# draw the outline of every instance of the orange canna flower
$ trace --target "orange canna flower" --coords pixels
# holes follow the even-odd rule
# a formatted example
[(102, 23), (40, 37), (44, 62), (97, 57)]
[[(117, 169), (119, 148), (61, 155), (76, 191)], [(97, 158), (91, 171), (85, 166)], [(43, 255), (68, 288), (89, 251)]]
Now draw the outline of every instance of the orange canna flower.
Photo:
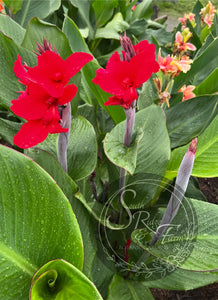
[(4, 8), (2, 4), (1, 3), (5, 3), (1, 0), (0, 0), (0, 14), (2, 12)]
[(194, 29), (195, 25), (196, 27), (195, 18), (195, 14), (191, 13), (187, 14), (185, 13), (183, 18), (180, 18), (178, 19), (183, 27), (182, 28), (182, 29), (186, 28), (187, 22), (188, 19), (191, 23)]
[(194, 95), (193, 91), (195, 88), (195, 86), (191, 85), (185, 86), (187, 85), (183, 85), (183, 87), (177, 92), (182, 92), (183, 94), (182, 102), (183, 101), (185, 101), (194, 97), (195, 97), (195, 93)]
[(184, 73), (185, 73), (190, 70), (190, 65), (192, 62), (192, 61), (188, 56), (184, 55), (180, 59), (176, 57), (168, 55), (167, 57), (161, 57), (161, 53), (159, 49), (158, 60), (158, 62), (160, 66), (160, 70), (164, 73), (171, 74), (171, 78), (172, 77), (178, 76), (181, 71)]

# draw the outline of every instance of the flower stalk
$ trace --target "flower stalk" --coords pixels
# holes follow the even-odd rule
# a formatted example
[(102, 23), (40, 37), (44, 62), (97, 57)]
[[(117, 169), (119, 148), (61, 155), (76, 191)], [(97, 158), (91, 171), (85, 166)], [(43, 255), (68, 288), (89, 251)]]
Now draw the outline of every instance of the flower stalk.
[[(124, 145), (127, 147), (129, 147), (132, 142), (132, 136), (134, 127), (135, 119), (135, 111), (136, 99), (132, 104), (132, 106), (128, 109), (124, 109), (126, 116), (126, 124), (124, 136)], [(126, 179), (126, 170), (123, 168), (121, 168), (120, 171), (120, 180), (119, 184), (120, 196), (120, 202), (122, 205), (122, 196), (124, 192)]]
[(195, 158), (195, 155), (197, 147), (197, 138), (193, 139), (181, 163), (176, 180), (175, 186), (169, 202), (164, 215), (150, 244), (150, 246), (154, 245), (162, 236), (176, 215), (179, 208), (181, 204), (185, 194), (191, 174)]
[(68, 103), (66, 104), (68, 105), (59, 107), (59, 113), (61, 117), (61, 124), (63, 128), (68, 128), (68, 130), (67, 132), (63, 132), (59, 134), (58, 143), (58, 156), (59, 162), (61, 166), (66, 173), (68, 173), (67, 156), (67, 150), (69, 139), (71, 124), (71, 107), (70, 103)]

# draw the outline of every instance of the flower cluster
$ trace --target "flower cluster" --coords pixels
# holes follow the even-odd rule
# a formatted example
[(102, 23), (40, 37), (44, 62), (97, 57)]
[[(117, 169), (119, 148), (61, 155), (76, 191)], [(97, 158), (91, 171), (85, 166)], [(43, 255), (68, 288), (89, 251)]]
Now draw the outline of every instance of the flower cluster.
[(207, 5), (201, 9), (200, 14), (202, 25), (202, 27), (204, 23), (210, 28), (212, 25), (213, 20), (215, 12), (216, 12), (216, 10), (210, 1), (209, 1)]
[(193, 29), (196, 25), (195, 18), (195, 14), (191, 13), (187, 14), (185, 12), (184, 17), (178, 19), (180, 22), (182, 26), (182, 29), (185, 29), (187, 25), (187, 20), (189, 20), (193, 27)]
[(13, 68), (15, 74), (19, 79), (20, 82), (26, 86), (26, 90), (21, 92), (17, 100), (12, 100), (11, 110), (17, 115), (27, 120), (18, 133), (14, 137), (14, 143), (21, 148), (29, 148), (45, 140), (48, 134), (67, 132), (69, 129), (61, 127), (61, 117), (59, 111), (60, 107), (70, 102), (76, 94), (78, 88), (73, 84), (68, 84), (69, 80), (87, 63), (92, 60), (92, 56), (89, 54), (80, 52), (72, 54), (65, 61), (60, 57), (56, 50), (52, 51), (50, 44), (44, 40), (44, 45), (39, 48), (38, 62), (36, 67), (30, 67), (26, 65), (22, 65), (22, 58), (18, 55)]
[(162, 57), (161, 54), (161, 50), (159, 50), (158, 58), (158, 62), (160, 66), (160, 70), (165, 74), (167, 74), (172, 78), (179, 75), (181, 71), (182, 72), (185, 73), (190, 69), (190, 65), (192, 62), (192, 61), (187, 55), (183, 55), (180, 60), (178, 57), (171, 55), (172, 56), (168, 55), (166, 57)]
[(120, 59), (120, 55), (117, 51), (111, 56), (106, 66), (106, 70), (101, 68), (97, 70), (96, 76), (93, 80), (94, 83), (99, 85), (103, 90), (113, 95), (104, 105), (120, 105), (126, 109), (130, 108), (132, 103), (139, 97), (136, 90), (138, 88), (146, 81), (151, 77), (152, 73), (158, 72), (159, 66), (155, 59), (155, 47), (153, 44), (149, 44), (146, 40), (139, 42), (136, 46), (132, 45), (131, 40), (125, 35), (121, 40), (121, 44), (124, 50), (122, 53), (123, 57), (123, 60)]
[[(209, 1), (207, 5), (201, 9), (200, 14), (201, 24), (202, 28), (205, 24), (210, 28), (212, 26), (214, 15), (216, 11), (215, 7), (214, 7), (210, 1)], [(189, 20), (193, 28), (196, 26), (195, 18), (195, 14), (191, 13), (187, 14), (185, 12), (184, 17), (178, 19), (180, 22), (182, 26), (182, 29), (186, 28), (187, 24), (187, 20)]]
[(165, 79), (165, 88), (162, 87), (163, 80), (162, 76), (154, 80), (155, 85), (158, 91), (159, 99), (159, 105), (166, 103), (169, 108), (170, 90), (173, 83), (173, 79), (177, 76), (182, 72), (185, 73), (189, 71), (191, 67), (192, 59), (189, 58), (189, 51), (195, 51), (196, 47), (191, 43), (189, 41), (192, 36), (192, 34), (189, 29), (190, 28), (185, 27), (181, 32), (178, 31), (175, 36), (175, 40), (172, 46), (172, 54), (165, 57), (161, 57), (161, 49), (159, 49), (158, 60), (160, 67), (160, 69)]

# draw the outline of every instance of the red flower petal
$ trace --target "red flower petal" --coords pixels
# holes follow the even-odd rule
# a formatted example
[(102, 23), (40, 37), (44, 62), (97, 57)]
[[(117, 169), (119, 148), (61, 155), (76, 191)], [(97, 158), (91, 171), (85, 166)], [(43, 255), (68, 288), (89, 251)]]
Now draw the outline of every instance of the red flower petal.
[(96, 73), (96, 77), (93, 79), (93, 83), (97, 84), (105, 91), (115, 96), (110, 98), (104, 105), (116, 105), (118, 104), (126, 108), (131, 106), (131, 103), (138, 98), (136, 90), (140, 86), (151, 77), (152, 73), (159, 71), (159, 65), (155, 59), (155, 47), (153, 44), (149, 44), (147, 41), (143, 41), (138, 43), (134, 48), (136, 55), (132, 57), (129, 61), (121, 61), (119, 54), (116, 52), (112, 55), (107, 64), (105, 69), (98, 69)]
[(50, 96), (42, 87), (36, 84), (32, 83), (30, 83), (28, 87), (28, 90), (24, 92), (19, 96), (17, 100), (12, 100), (11, 103), (12, 103), (11, 110), (17, 115), (28, 120), (32, 120), (41, 119), (47, 111), (53, 100), (54, 101), (56, 100)]
[(30, 69), (29, 75), (33, 81), (43, 86), (50, 95), (54, 97), (62, 97), (64, 90), (64, 86), (69, 82), (70, 78), (76, 74), (86, 63), (93, 59), (91, 55), (86, 53), (75, 53), (71, 55), (64, 61), (58, 54), (51, 51), (47, 51), (38, 56), (38, 65), (35, 67)]
[(92, 55), (91, 55), (87, 53), (79, 52), (78, 52), (71, 54), (65, 61), (65, 80), (68, 82), (70, 78), (74, 76), (77, 72), (79, 72), (82, 67), (93, 59)]
[(27, 70), (25, 68), (22, 64), (22, 57), (18, 55), (17, 58), (17, 59), (14, 64), (13, 70), (15, 74), (20, 80), (21, 83), (25, 85), (26, 85), (30, 82), (28, 78)]
[(34, 120), (32, 121), (28, 121), (27, 123), (23, 124), (19, 132), (15, 135), (13, 140), (14, 144), (21, 148), (25, 148), (24, 149), (32, 147), (45, 140), (48, 135), (48, 128), (43, 124), (43, 120)]
[(40, 84), (51, 96), (55, 97), (59, 97), (63, 95), (63, 90), (64, 84), (68, 83), (64, 81), (64, 77), (65, 67), (64, 60), (57, 54), (52, 51), (47, 51), (45, 52), (41, 54), (43, 55), (38, 56), (38, 65), (28, 70), (28, 75), (30, 76), (31, 80), (38, 84)]
[(75, 96), (77, 92), (77, 87), (73, 84), (69, 85), (68, 84), (65, 88), (64, 86), (64, 91), (63, 95), (59, 98), (58, 99), (58, 103), (59, 105), (63, 105), (71, 101)]

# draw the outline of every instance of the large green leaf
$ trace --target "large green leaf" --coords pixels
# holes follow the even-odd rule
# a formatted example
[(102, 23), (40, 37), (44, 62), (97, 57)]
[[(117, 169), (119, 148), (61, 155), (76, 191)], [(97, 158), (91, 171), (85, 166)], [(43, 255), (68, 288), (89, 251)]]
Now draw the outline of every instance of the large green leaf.
[(2, 299), (15, 299), (19, 300), (27, 299), (30, 286), (30, 280), (37, 269), (50, 260), (60, 258), (67, 260), (81, 270), (83, 261), (82, 239), (77, 221), (68, 200), (52, 178), (38, 165), (27, 157), (13, 150), (0, 145), (0, 156), (1, 166), (0, 170), (1, 186), (0, 210), (1, 242), (0, 252), (1, 260), (0, 268), (1, 278), (1, 285), (0, 294)]
[[(152, 247), (148, 246), (143, 238), (146, 230), (142, 229), (133, 232), (132, 237), (133, 241), (151, 254), (165, 262), (185, 270), (196, 271), (213, 271), (217, 270), (218, 260), (217, 254), (218, 248), (218, 236), (217, 234), (218, 230), (217, 219), (218, 209), (217, 205), (193, 199), (189, 199), (190, 204), (193, 206), (193, 211), (197, 218), (197, 224), (190, 224), (190, 226), (195, 226), (196, 228), (193, 232), (197, 230), (196, 237), (189, 228), (190, 233), (182, 236), (178, 234), (175, 235), (169, 234), (165, 236)], [(172, 223), (175, 224), (184, 226), (184, 214), (178, 213)], [(180, 245), (181, 241), (188, 246), (186, 250), (178, 247)], [(185, 261), (182, 255), (186, 257)], [(188, 252), (184, 254), (184, 250)], [(191, 237), (192, 242), (189, 241)]]
[(217, 53), (218, 49), (218, 38), (216, 38), (206, 49), (201, 55), (194, 60), (190, 70), (186, 73), (181, 72), (179, 76), (175, 79), (174, 83), (173, 90), (172, 92), (176, 92), (185, 84), (189, 83), (190, 81), (195, 85), (199, 85), (212, 71), (218, 67), (218, 61), (216, 53)]
[(143, 109), (149, 106), (154, 103), (154, 100), (158, 99), (158, 93), (157, 88), (156, 88), (153, 80), (153, 76), (152, 76), (143, 84), (142, 89), (137, 102), (137, 106), (139, 110)]
[[(218, 125), (218, 116), (211, 122), (210, 126), (203, 132), (198, 139), (197, 150), (195, 157), (195, 160), (192, 172), (192, 175), (198, 177), (218, 177), (218, 135), (217, 131)], [(187, 151), (188, 145), (176, 149), (172, 152), (172, 156), (169, 163), (167, 167), (166, 178), (172, 178), (176, 177), (177, 171), (178, 173), (179, 166), (186, 151)]]
[(68, 175), (64, 171), (61, 167), (57, 160), (50, 154), (48, 152), (31, 148), (27, 150), (27, 154), (32, 158), (50, 174), (61, 188), (62, 190), (69, 200), (72, 206), (74, 212), (77, 218), (80, 228), (83, 240), (84, 246), (84, 258), (83, 271), (86, 276), (95, 283), (97, 287), (101, 292), (102, 296), (106, 296), (107, 292), (107, 288), (115, 271), (114, 269), (113, 262), (105, 260), (105, 253), (103, 252), (102, 245), (97, 245), (96, 234), (96, 230), (97, 226), (96, 222), (93, 218), (93, 214), (95, 213), (95, 207), (96, 201), (92, 200), (92, 202), (87, 203), (82, 195), (76, 198), (74, 196), (78, 191), (78, 187)]
[(218, 92), (218, 80), (217, 82), (218, 74), (218, 68), (216, 68), (202, 83), (195, 88), (194, 93), (197, 95), (210, 94), (214, 94), (212, 93)]
[(96, 135), (93, 127), (84, 117), (78, 116), (72, 120), (71, 125), (71, 129), (68, 148), (68, 171), (70, 176), (75, 180), (83, 178), (89, 175), (95, 169), (97, 161), (97, 146)]
[(83, 22), (88, 26), (89, 30), (89, 34), (90, 38), (92, 38), (94, 33), (90, 19), (90, 1), (88, 0), (82, 0), (84, 1), (76, 0), (71, 0), (69, 1), (73, 4), (72, 5), (78, 8), (78, 14), (81, 19), (82, 17)]
[(21, 44), (25, 34), (25, 29), (23, 28), (11, 18), (7, 15), (0, 14), (0, 26), (2, 33), (3, 33), (14, 40), (17, 44)]
[(171, 142), (171, 147), (174, 148), (183, 145), (187, 143), (192, 139), (197, 136), (208, 126), (211, 121), (216, 115), (215, 113), (218, 101), (218, 95), (212, 95), (210, 96), (202, 96), (185, 101), (178, 104), (166, 110), (167, 126)]
[(38, 18), (43, 19), (45, 18), (51, 14), (60, 7), (61, 3), (61, 0), (52, 0), (40, 1), (36, 2), (35, 0), (23, 0), (22, 7), (14, 16), (15, 21), (19, 23), (22, 27), (26, 27), (27, 24), (30, 19), (34, 17), (40, 17)]
[(28, 65), (31, 66), (37, 61), (35, 55), (28, 50), (22, 48), (16, 44), (9, 38), (0, 33), (0, 54), (1, 52), (0, 69), (1, 69), (0, 76), (1, 89), (0, 90), (0, 103), (8, 109), (11, 105), (10, 100), (17, 99), (19, 95), (16, 91), (21, 91), (23, 88), (16, 77), (13, 71), (14, 62), (17, 60), (18, 53)]
[[(116, 165), (125, 169), (130, 173), (149, 173), (161, 175), (164, 171), (170, 155), (169, 142), (168, 134), (166, 128), (164, 115), (160, 107), (153, 105), (136, 113), (133, 137), (138, 133), (138, 137), (134, 143), (128, 148), (123, 145), (123, 141), (126, 123), (125, 121), (124, 121), (113, 128), (111, 132), (106, 135), (104, 142), (104, 147), (105, 153), (109, 159), (111, 161)], [(141, 132), (143, 132), (143, 139)]]
[(140, 300), (144, 299), (149, 300), (154, 300), (154, 298), (149, 289), (143, 285), (143, 282), (134, 281), (126, 280), (122, 277), (118, 275), (114, 275), (113, 279), (109, 287), (108, 295), (107, 300)]
[(114, 15), (113, 19), (109, 22), (108, 22), (106, 26), (102, 28), (98, 28), (96, 31), (95, 37), (96, 39), (100, 38), (111, 39), (115, 39), (119, 40), (120, 38), (120, 34), (124, 31), (129, 27), (129, 24), (123, 20), (123, 17), (121, 13), (119, 11), (118, 13)]
[(74, 266), (66, 261), (57, 259), (47, 263), (37, 271), (33, 278), (32, 283), (30, 294), (30, 300), (36, 300), (53, 299), (60, 300), (64, 299), (66, 300), (75, 299), (82, 300), (86, 299), (95, 300), (101, 300), (102, 298), (93, 283), (81, 272)]
[(178, 269), (177, 269), (169, 275), (165, 277), (151, 281), (147, 280), (143, 282), (144, 287), (158, 288), (170, 290), (188, 290), (195, 289), (199, 287), (208, 285), (217, 282), (218, 278), (218, 271), (216, 272), (196, 272)]
[(36, 46), (36, 42), (42, 44), (44, 37), (47, 41), (51, 41), (52, 49), (55, 45), (59, 53), (62, 58), (65, 59), (70, 55), (72, 54), (68, 41), (66, 37), (60, 29), (55, 26), (55, 25), (44, 22), (35, 17), (34, 18), (33, 17), (28, 25), (24, 39), (22, 45), (25, 48), (27, 48), (32, 51), (32, 50), (36, 50), (37, 44)]
[(96, 27), (98, 28), (102, 26), (112, 17), (115, 7), (117, 7), (118, 3), (118, 1), (116, 0), (103, 0), (101, 1), (95, 0), (93, 1), (92, 2), (92, 6), (94, 10), (95, 14), (96, 23)]
[[(92, 83), (92, 79), (96, 76), (96, 70), (101, 67), (95, 59), (84, 66), (82, 72), (93, 94), (97, 98), (98, 102), (107, 112), (111, 117), (115, 123), (118, 123), (125, 119), (125, 114), (122, 108), (118, 106), (112, 107), (114, 106), (104, 106), (104, 103), (108, 100), (109, 94), (105, 92), (96, 84)], [(70, 18), (66, 16), (64, 22), (63, 27), (63, 31), (68, 38), (71, 48), (73, 52), (81, 51), (90, 53), (87, 46), (78, 29), (75, 23)]]
[(152, 7), (151, 9), (152, 0), (148, 0), (146, 1), (142, 1), (142, 2), (138, 4), (133, 12), (132, 16), (132, 20), (146, 18), (146, 17), (150, 17), (152, 13)]

